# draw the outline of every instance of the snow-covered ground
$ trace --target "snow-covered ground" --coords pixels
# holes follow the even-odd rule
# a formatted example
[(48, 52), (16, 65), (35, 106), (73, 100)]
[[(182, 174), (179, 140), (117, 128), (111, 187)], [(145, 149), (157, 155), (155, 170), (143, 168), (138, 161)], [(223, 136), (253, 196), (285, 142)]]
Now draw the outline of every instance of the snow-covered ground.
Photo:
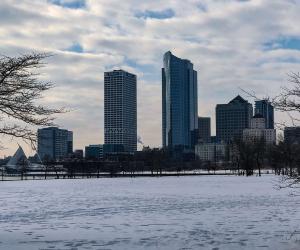
[(0, 249), (63, 249), (207, 249), (270, 249), (274, 250), (295, 249), (300, 249), (300, 197), (288, 195), (291, 190), (278, 190), (273, 187), (279, 182), (277, 178), (271, 175), (260, 177), (212, 176), (146, 178), (116, 178), (32, 181), (0, 182)]

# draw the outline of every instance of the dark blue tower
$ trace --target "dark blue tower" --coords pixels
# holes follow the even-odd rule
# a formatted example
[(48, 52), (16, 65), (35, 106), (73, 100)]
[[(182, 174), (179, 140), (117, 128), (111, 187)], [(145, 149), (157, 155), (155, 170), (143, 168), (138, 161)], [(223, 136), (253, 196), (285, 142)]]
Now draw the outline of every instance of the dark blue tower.
[(163, 62), (164, 66), (162, 70), (162, 125), (163, 147), (174, 148), (172, 147), (181, 146), (189, 149), (193, 148), (197, 140), (198, 118), (197, 85), (197, 72), (193, 69), (193, 65), (189, 60), (181, 59), (175, 56), (169, 51), (164, 54)]

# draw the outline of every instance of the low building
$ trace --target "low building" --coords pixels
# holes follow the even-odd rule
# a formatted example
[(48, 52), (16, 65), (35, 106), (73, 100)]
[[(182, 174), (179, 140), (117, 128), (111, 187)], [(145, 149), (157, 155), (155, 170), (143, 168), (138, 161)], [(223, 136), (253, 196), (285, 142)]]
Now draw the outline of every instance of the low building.
[(75, 150), (73, 154), (74, 158), (78, 159), (82, 159), (83, 157), (83, 150), (82, 149), (78, 149), (76, 150)]
[(103, 157), (103, 144), (96, 144), (94, 145), (90, 145), (85, 147), (85, 158), (88, 159), (102, 159)]
[(96, 144), (94, 145), (90, 145), (85, 147), (85, 158), (88, 159), (101, 159), (105, 158), (106, 155), (111, 154), (116, 154), (125, 152), (124, 147), (122, 144)]
[(245, 141), (249, 141), (254, 142), (263, 139), (267, 145), (275, 144), (276, 142), (276, 130), (274, 129), (267, 129), (265, 119), (262, 115), (258, 114), (257, 114), (251, 119), (250, 124), (250, 128), (248, 129), (244, 129), (243, 132), (243, 140)]
[(195, 146), (195, 154), (197, 159), (204, 161), (218, 162), (226, 160), (227, 145), (224, 143), (200, 143)]

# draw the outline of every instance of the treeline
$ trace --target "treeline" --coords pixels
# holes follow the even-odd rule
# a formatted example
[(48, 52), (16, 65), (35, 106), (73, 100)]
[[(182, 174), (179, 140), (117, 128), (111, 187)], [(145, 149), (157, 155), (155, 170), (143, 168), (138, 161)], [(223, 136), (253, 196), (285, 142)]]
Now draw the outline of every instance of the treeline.
[(274, 169), (275, 174), (279, 175), (298, 176), (300, 173), (300, 145), (295, 143), (290, 143), (283, 140), (280, 140), (278, 144), (274, 145), (267, 145), (262, 137), (262, 140), (252, 141), (235, 140), (229, 147), (229, 162), (232, 167), (237, 169), (238, 172), (244, 171), (247, 176), (254, 175), (254, 170), (258, 170), (258, 175), (261, 175), (261, 171), (263, 168)]
[(198, 170), (205, 171), (209, 174), (213, 174), (221, 170), (231, 174), (251, 176), (255, 174), (260, 176), (263, 169), (268, 170), (273, 169), (275, 174), (292, 176), (300, 174), (300, 145), (296, 144), (291, 144), (281, 141), (276, 145), (268, 145), (262, 140), (251, 142), (247, 142), (240, 140), (235, 140), (232, 144), (228, 145), (226, 156), (221, 161), (201, 161), (190, 151), (183, 151), (175, 152), (164, 149), (152, 148), (147, 147), (135, 154), (120, 154), (108, 155), (103, 160), (95, 159), (71, 159), (59, 162), (52, 162), (50, 161), (44, 162), (46, 172), (56, 172), (58, 176), (64, 169), (70, 176), (80, 173), (84, 175), (92, 174), (97, 176), (101, 173), (106, 173), (112, 176), (123, 174), (129, 174), (134, 175), (138, 173), (147, 173), (153, 175), (161, 175), (166, 172), (181, 173)]

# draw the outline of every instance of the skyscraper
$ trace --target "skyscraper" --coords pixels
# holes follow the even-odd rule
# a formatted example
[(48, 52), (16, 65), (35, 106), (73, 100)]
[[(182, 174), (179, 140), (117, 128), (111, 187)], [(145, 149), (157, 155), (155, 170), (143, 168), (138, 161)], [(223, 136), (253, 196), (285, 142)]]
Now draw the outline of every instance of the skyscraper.
[(104, 136), (105, 144), (123, 144), (126, 152), (132, 152), (136, 151), (137, 147), (137, 91), (136, 86), (137, 80), (135, 75), (122, 70), (116, 70), (104, 73)]
[(253, 115), (253, 108), (251, 104), (240, 96), (239, 95), (236, 97), (227, 104), (218, 104), (216, 107), (216, 135), (218, 141), (223, 141), (227, 143), (236, 137), (242, 138), (243, 130), (250, 127), (250, 121)]
[(40, 158), (43, 160), (46, 158), (49, 160), (56, 160), (64, 158), (71, 154), (73, 149), (73, 132), (65, 129), (60, 129), (56, 127), (50, 127), (46, 128), (38, 129), (38, 147), (37, 152)]
[(169, 51), (164, 54), (163, 62), (164, 68), (162, 68), (162, 126), (163, 146), (171, 148), (175, 146), (182, 146), (186, 148), (193, 148), (197, 140), (198, 119), (197, 96), (197, 72), (193, 69), (193, 65), (189, 60), (181, 59), (175, 56)]
[(209, 117), (198, 117), (198, 140), (199, 142), (203, 142), (207, 143), (211, 141), (211, 118)]
[(267, 100), (257, 100), (259, 101), (255, 101), (255, 114), (259, 114), (263, 116), (264, 119), (265, 117), (266, 129), (274, 129), (274, 108), (272, 104)]
[(276, 130), (274, 129), (270, 129), (266, 128), (266, 124), (265, 119), (261, 114), (256, 114), (251, 120), (250, 124), (250, 128), (244, 129), (243, 132), (243, 139), (244, 141), (257, 142), (261, 141), (262, 138), (267, 145), (272, 145), (276, 143)]

